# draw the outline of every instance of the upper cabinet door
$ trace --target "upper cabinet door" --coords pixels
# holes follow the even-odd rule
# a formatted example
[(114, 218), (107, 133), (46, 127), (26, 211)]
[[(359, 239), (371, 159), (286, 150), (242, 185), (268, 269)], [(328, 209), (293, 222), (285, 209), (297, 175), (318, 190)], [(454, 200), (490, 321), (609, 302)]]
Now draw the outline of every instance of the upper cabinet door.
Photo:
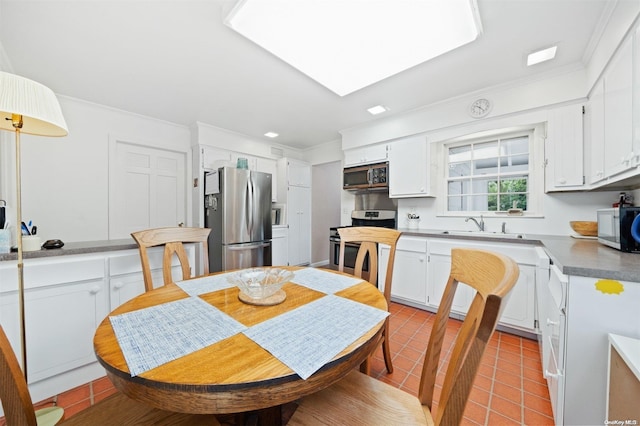
[(605, 179), (604, 166), (605, 137), (604, 130), (604, 83), (601, 79), (595, 87), (585, 108), (585, 114), (586, 130), (585, 139), (589, 160), (588, 181), (589, 185), (593, 185)]
[(571, 105), (569, 106), (555, 109), (549, 112), (547, 138), (545, 144), (546, 167), (545, 172), (545, 179), (546, 191), (572, 190), (581, 189), (584, 185), (583, 148), (583, 114), (582, 105)]
[(394, 198), (423, 197), (432, 196), (430, 188), (430, 164), (429, 145), (424, 135), (406, 137), (389, 143), (389, 169), (388, 173), (389, 189), (389, 197)]
[(305, 187), (311, 187), (311, 167), (308, 163), (291, 159), (289, 159), (287, 167), (288, 179), (288, 185), (292, 186)]
[(634, 33), (633, 46), (633, 63), (632, 67), (633, 79), (633, 99), (632, 124), (633, 128), (632, 135), (633, 140), (632, 145), (633, 155), (631, 167), (635, 167), (640, 165), (640, 25)]
[(347, 167), (384, 162), (388, 160), (388, 145), (385, 143), (358, 148), (350, 149), (344, 151), (344, 167)]
[(626, 170), (632, 167), (631, 162), (633, 154), (632, 143), (632, 89), (633, 41), (630, 37), (621, 46), (604, 75), (604, 89), (605, 137), (606, 149), (604, 154), (605, 164), (605, 175), (609, 177)]

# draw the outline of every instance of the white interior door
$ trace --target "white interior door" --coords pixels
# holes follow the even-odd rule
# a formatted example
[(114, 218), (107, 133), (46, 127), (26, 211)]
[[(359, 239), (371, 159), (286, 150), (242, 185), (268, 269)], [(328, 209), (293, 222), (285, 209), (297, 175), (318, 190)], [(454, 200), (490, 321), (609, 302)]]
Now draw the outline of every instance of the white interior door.
[(167, 226), (176, 226), (180, 223), (186, 223), (186, 153), (145, 146), (115, 139), (110, 142), (109, 210), (109, 239), (128, 238), (131, 232), (144, 229)]

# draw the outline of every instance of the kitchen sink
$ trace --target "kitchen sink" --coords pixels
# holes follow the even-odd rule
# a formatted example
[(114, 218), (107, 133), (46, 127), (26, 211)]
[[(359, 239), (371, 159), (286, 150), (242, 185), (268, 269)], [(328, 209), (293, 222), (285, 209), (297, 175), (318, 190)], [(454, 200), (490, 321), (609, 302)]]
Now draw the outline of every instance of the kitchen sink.
[(447, 235), (468, 236), (472, 236), (494, 238), (519, 239), (523, 239), (527, 237), (521, 233), (504, 233), (500, 232), (478, 231), (443, 231), (442, 234)]

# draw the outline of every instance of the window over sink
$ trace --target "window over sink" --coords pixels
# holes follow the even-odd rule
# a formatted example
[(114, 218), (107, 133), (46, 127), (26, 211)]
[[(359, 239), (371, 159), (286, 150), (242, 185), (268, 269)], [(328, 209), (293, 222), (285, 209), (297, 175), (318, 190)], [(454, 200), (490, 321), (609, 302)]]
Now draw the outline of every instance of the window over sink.
[(497, 214), (518, 213), (536, 213), (538, 203), (535, 194), (536, 182), (538, 178), (535, 172), (535, 148), (536, 132), (545, 126), (532, 126), (524, 128), (503, 130), (480, 133), (450, 140), (444, 142), (442, 151), (445, 168), (442, 187), (444, 196), (441, 208), (444, 214), (493, 213)]

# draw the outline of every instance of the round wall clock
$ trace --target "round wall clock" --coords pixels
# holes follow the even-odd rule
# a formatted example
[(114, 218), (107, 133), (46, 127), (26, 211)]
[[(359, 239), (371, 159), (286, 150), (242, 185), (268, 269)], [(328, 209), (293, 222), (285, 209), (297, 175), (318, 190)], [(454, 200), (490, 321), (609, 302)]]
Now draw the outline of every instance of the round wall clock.
[(490, 112), (492, 107), (492, 103), (487, 99), (483, 98), (475, 101), (470, 105), (469, 109), (469, 113), (472, 117), (476, 118), (480, 118), (486, 116)]

